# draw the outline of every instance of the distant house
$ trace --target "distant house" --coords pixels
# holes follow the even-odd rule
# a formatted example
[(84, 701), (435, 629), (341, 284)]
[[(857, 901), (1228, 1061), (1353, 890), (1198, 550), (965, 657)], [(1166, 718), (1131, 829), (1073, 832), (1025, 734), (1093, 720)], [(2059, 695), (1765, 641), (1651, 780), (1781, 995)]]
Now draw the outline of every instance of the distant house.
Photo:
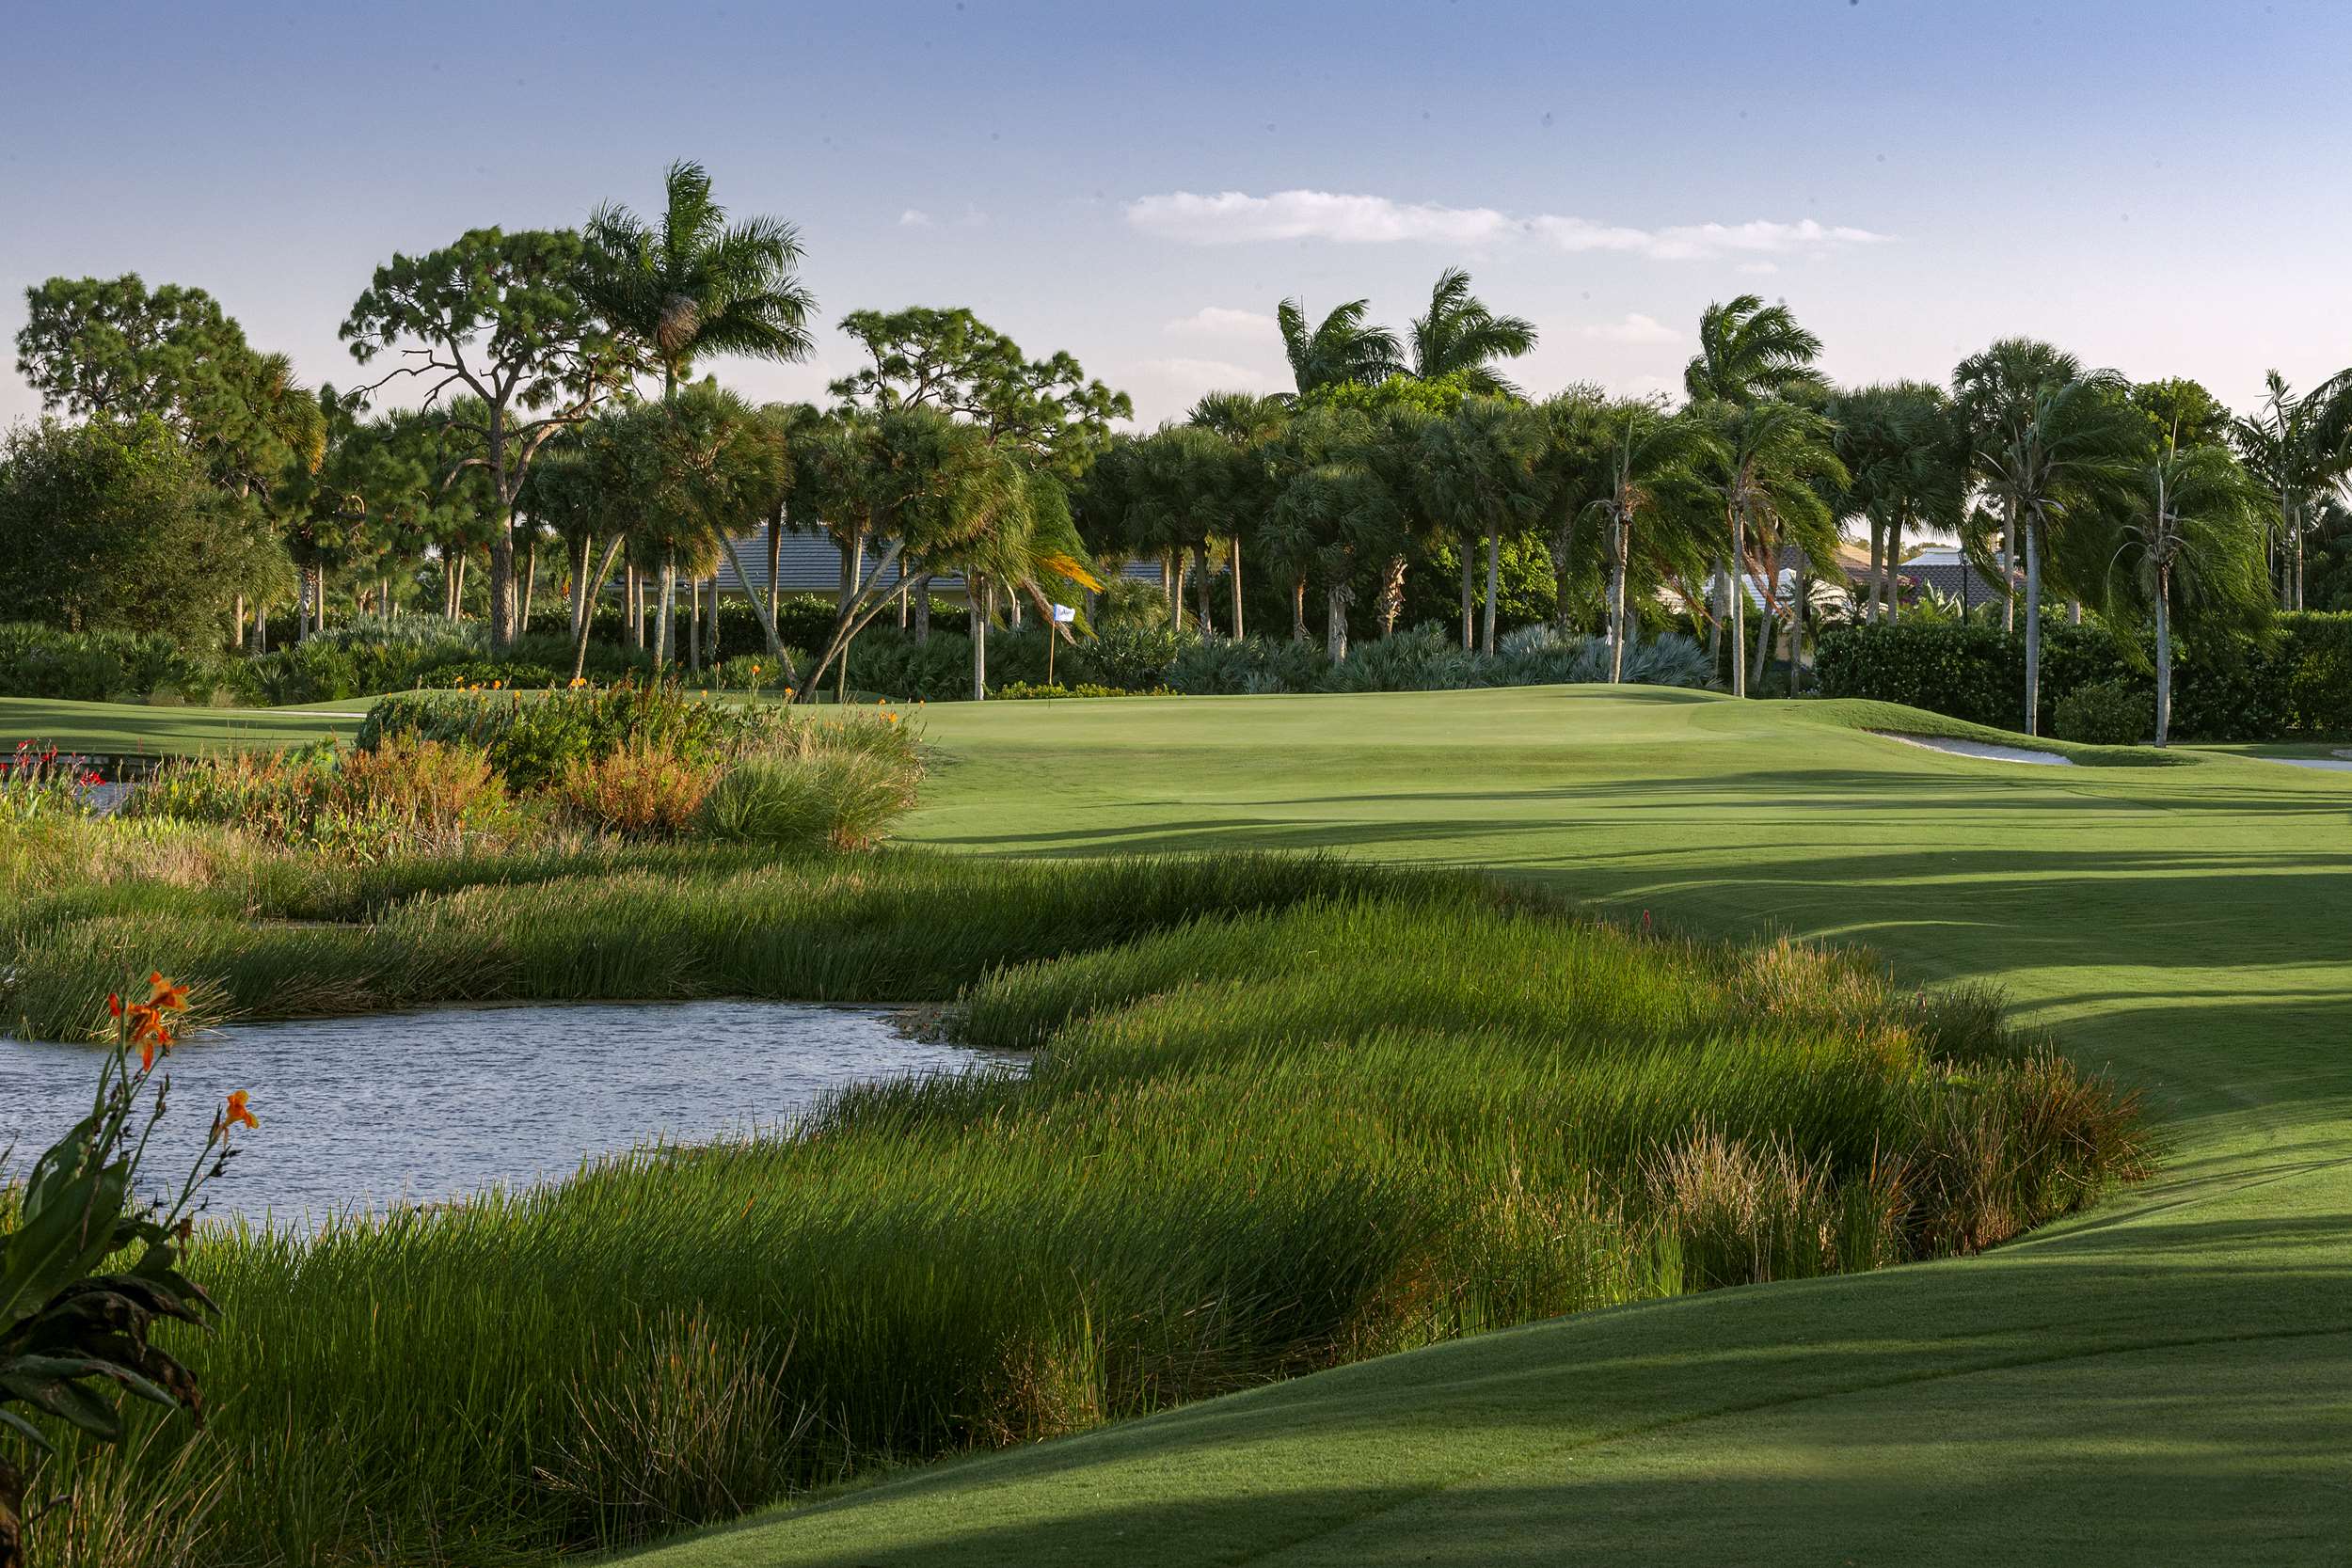
[[(2004, 597), (1997, 583), (1980, 574), (1969, 564), (1956, 545), (1931, 545), (1914, 552), (1899, 566), (1899, 577), (1909, 578), (1916, 588), (1930, 588), (1956, 602), (1963, 611), (1989, 603), (1998, 603)], [(2022, 587), (2022, 572), (2014, 579)]]
[[(827, 533), (799, 531), (787, 528), (780, 532), (777, 590), (784, 594), (838, 594), (843, 584), (840, 550)], [(724, 595), (768, 591), (769, 527), (734, 541), (745, 572), (751, 576), (748, 585), (736, 575), (733, 561), (723, 551), (716, 575), (719, 591)], [(881, 568), (886, 546), (868, 540), (862, 567), (866, 581), (879, 580), (887, 591), (895, 591), (916, 574), (902, 569), (903, 562)], [(967, 587), (960, 575), (943, 571), (932, 577), (929, 591), (936, 598), (961, 603), (967, 598)], [(1120, 576), (1158, 586), (1163, 578), (1157, 561), (1130, 561), (1122, 564)]]

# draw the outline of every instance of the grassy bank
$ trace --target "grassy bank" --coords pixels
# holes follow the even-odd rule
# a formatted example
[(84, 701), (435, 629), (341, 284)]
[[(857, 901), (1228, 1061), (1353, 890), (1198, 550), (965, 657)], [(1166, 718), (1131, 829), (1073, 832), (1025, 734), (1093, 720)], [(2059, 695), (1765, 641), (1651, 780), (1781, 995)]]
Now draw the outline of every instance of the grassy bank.
[(199, 1563), (534, 1561), (559, 1549), (633, 1541), (901, 1461), (1018, 1443), (1534, 1317), (1758, 1279), (1815, 1277), (1980, 1247), (2077, 1205), (2148, 1159), (2133, 1105), (2007, 1029), (1981, 998), (1898, 991), (1867, 960), (1779, 942), (1719, 944), (1581, 921), (1553, 901), (1459, 878), (1287, 858), (1003, 863), (909, 852), (781, 863), (714, 846), (342, 866), (213, 832), (58, 822), (10, 840), (10, 1011), (42, 1033), (77, 1034), (127, 964), (172, 969), (214, 1018), (302, 1016), (437, 1001), (768, 994), (866, 1001), (958, 996), (952, 1025), (971, 1043), (1029, 1053), (1032, 1068), (843, 1096), (797, 1137), (612, 1162), (558, 1189), (292, 1238), (242, 1233), (199, 1246), (195, 1265), (230, 1309), (222, 1333), (187, 1350), (216, 1408), (203, 1444), (89, 1461), (87, 1562), (128, 1562), (153, 1547), (108, 1538), (107, 1497), (197, 1497), (179, 1552)]

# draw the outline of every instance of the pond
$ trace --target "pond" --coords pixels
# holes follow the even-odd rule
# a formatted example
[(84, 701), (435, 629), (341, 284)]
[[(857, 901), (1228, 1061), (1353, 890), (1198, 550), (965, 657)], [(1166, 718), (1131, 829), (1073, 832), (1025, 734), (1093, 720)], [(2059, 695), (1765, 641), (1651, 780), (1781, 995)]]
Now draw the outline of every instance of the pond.
[[(232, 1089), (248, 1089), (261, 1129), (238, 1135), (245, 1151), (211, 1191), (213, 1212), (307, 1226), (334, 1212), (444, 1200), (486, 1188), (563, 1179), (587, 1158), (656, 1141), (695, 1142), (777, 1127), (805, 1114), (828, 1092), (860, 1083), (958, 1071), (984, 1058), (967, 1050), (903, 1035), (887, 1010), (740, 1001), (453, 1008), (362, 1018), (235, 1026), (184, 1044), (172, 1057), (172, 1106), (150, 1151), (146, 1187), (179, 1182), (195, 1156), (213, 1111)], [(88, 1109), (100, 1058), (92, 1047), (0, 1038), (0, 1146), (16, 1174)]]

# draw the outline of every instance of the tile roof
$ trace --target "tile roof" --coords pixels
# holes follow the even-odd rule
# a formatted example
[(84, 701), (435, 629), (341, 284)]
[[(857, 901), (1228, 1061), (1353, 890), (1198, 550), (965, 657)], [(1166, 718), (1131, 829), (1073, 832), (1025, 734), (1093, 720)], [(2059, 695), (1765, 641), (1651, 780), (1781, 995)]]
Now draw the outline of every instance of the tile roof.
[[(841, 562), (839, 550), (829, 534), (785, 529), (780, 535), (779, 587), (783, 593), (836, 593), (841, 581)], [(753, 587), (763, 593), (768, 589), (767, 571), (770, 529), (766, 527), (734, 541)], [(1126, 561), (1120, 570), (1123, 577), (1156, 584), (1161, 579), (1158, 561)], [(722, 593), (745, 593), (732, 562), (723, 551), (716, 574)], [(932, 577), (932, 591), (944, 594), (961, 594), (965, 587), (960, 575), (944, 571)], [(869, 540), (863, 569), (870, 578), (878, 567), (882, 551)], [(904, 574), (895, 565), (879, 578), (888, 588), (895, 588)]]

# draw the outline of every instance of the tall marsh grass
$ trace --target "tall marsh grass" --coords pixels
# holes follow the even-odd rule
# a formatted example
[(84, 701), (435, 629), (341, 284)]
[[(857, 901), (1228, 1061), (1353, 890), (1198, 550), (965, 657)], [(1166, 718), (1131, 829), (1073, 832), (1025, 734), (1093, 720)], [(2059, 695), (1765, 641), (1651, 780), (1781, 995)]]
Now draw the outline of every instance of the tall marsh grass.
[(513, 1563), (628, 1543), (894, 1463), (1039, 1438), (1362, 1357), (1540, 1317), (1661, 1293), (1863, 1268), (1987, 1245), (2139, 1172), (2149, 1155), (2135, 1102), (2006, 1027), (1984, 996), (1899, 993), (1867, 958), (1790, 943), (1726, 944), (1648, 937), (1470, 879), (1266, 857), (1036, 863), (911, 854), (782, 859), (747, 846), (604, 847), (582, 858), (426, 859), (319, 873), (215, 836), (121, 848), (137, 874), (65, 876), (93, 853), (72, 824), (0, 864), (21, 905), (3, 913), (8, 1014), (45, 1033), (77, 1034), (123, 954), (193, 978), (215, 1016), (288, 1016), (452, 1000), (752, 995), (864, 1001), (951, 1000), (946, 1026), (987, 1054), (960, 1077), (868, 1086), (837, 1097), (792, 1134), (604, 1160), (561, 1186), (332, 1224), (311, 1236), (218, 1228), (192, 1259), (228, 1311), (221, 1333), (183, 1348), (218, 1405), (199, 1444), (84, 1457), (80, 1511), (182, 1498), (197, 1563)]

